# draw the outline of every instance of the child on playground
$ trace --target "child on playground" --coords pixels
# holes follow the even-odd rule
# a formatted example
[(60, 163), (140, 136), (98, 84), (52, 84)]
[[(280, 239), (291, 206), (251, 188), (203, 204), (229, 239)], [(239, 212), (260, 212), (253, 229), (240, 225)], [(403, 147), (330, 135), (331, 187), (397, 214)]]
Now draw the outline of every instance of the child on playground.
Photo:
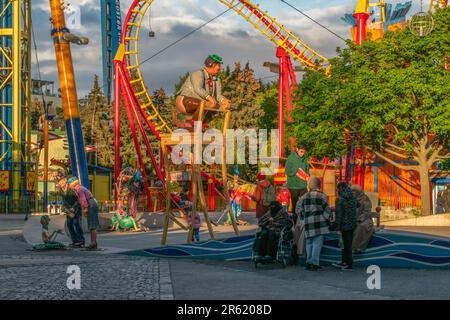
[(42, 230), (41, 235), (43, 243), (49, 243), (53, 242), (56, 238), (57, 233), (58, 234), (62, 234), (62, 230), (59, 230), (59, 229), (52, 232), (52, 234), (50, 234), (48, 229), (49, 227), (50, 221), (50, 217), (47, 215), (45, 215), (40, 218), (40, 223), (42, 227)]
[(283, 211), (287, 214), (289, 214), (289, 212), (288, 212), (291, 196), (286, 184), (285, 182), (281, 187), (278, 188), (278, 190), (277, 201), (282, 205)]
[[(247, 223), (238, 219), (242, 212), (242, 208), (241, 204), (243, 196), (244, 196), (241, 190), (237, 180), (237, 176), (235, 175), (232, 184), (230, 181), (229, 186), (229, 194), (231, 205), (231, 210), (235, 220), (238, 225), (242, 225)], [(225, 221), (225, 225), (231, 225), (232, 223), (231, 218), (229, 215), (228, 218), (226, 222)]]
[[(192, 241), (200, 241), (200, 234), (201, 220), (200, 216), (197, 211), (194, 219), (193, 228)], [(188, 215), (188, 225), (190, 226), (192, 222), (192, 212), (189, 212)]]

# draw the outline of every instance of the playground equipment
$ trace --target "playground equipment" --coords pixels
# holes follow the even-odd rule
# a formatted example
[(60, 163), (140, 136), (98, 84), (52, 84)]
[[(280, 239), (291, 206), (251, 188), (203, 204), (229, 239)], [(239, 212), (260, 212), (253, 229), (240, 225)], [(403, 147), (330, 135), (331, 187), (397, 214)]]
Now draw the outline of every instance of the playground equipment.
[[(120, 171), (120, 129), (121, 97), (124, 101), (129, 125), (132, 133), (138, 159), (139, 166), (143, 174), (149, 209), (151, 205), (151, 198), (141, 151), (137, 136), (136, 123), (143, 139), (146, 151), (150, 158), (157, 177), (163, 184), (163, 188), (168, 189), (166, 185), (168, 177), (163, 164), (158, 164), (148, 137), (144, 128), (146, 124), (158, 140), (162, 140), (163, 135), (170, 135), (172, 131), (154, 105), (145, 85), (139, 64), (139, 55), (138, 44), (140, 28), (146, 13), (154, 0), (134, 0), (125, 19), (122, 31), (122, 38), (114, 60), (115, 76), (115, 181), (117, 181)], [(288, 55), (313, 70), (328, 69), (328, 60), (309, 47), (299, 38), (257, 6), (246, 0), (218, 0), (241, 16), (279, 48), (278, 52), (284, 52), (283, 56), (286, 60)], [(194, 168), (193, 180), (197, 179), (197, 187), (199, 178), (206, 175), (198, 168)], [(226, 182), (227, 176), (226, 167), (222, 166), (222, 184), (226, 191)], [(168, 208), (173, 200), (168, 192), (166, 200)], [(279, 129), (283, 138), (284, 123), (282, 123)], [(280, 142), (280, 150), (283, 150), (283, 141), (281, 137)], [(171, 214), (166, 212), (168, 220), (172, 218)], [(119, 196), (116, 189), (115, 197)], [(225, 194), (225, 199), (229, 198)]]
[(112, 216), (111, 223), (111, 231), (123, 231), (127, 230), (138, 231), (140, 230), (136, 224), (135, 220), (126, 213), (125, 213), (122, 217), (118, 211), (115, 211)]
[[(64, 115), (68, 139), (72, 169), (73, 175), (78, 177), (82, 185), (89, 188), (89, 184), (86, 159), (84, 144), (79, 115), (78, 101), (70, 47), (70, 39), (77, 38), (66, 28), (62, 4), (60, 0), (50, 0), (52, 28), (51, 34), (53, 38), (58, 70)], [(81, 44), (87, 43), (80, 40)]]
[(42, 230), (41, 235), (43, 243), (38, 244), (33, 246), (33, 250), (62, 250), (66, 249), (65, 245), (62, 243), (56, 241), (56, 237), (60, 234), (63, 234), (62, 230), (58, 229), (54, 231), (50, 234), (48, 228), (49, 230), (49, 225), (51, 218), (47, 215), (43, 215), (45, 216), (41, 216), (40, 221), (41, 227), (42, 225)]
[[(184, 155), (186, 160), (186, 165), (190, 165), (191, 171), (192, 209), (190, 213), (192, 222), (188, 228), (187, 242), (191, 242), (195, 217), (197, 214), (197, 199), (199, 203), (199, 207), (203, 213), (211, 239), (215, 239), (211, 221), (208, 214), (208, 205), (204, 194), (201, 170), (201, 161), (199, 158), (202, 152), (202, 147), (197, 142), (194, 146), (194, 151), (188, 155)], [(179, 146), (182, 141), (189, 141), (189, 147), (196, 134), (201, 134), (201, 127), (199, 126), (195, 133), (186, 133), (187, 137), (181, 139), (176, 142), (170, 134), (161, 135), (161, 143), (162, 157), (165, 168), (165, 181), (170, 181), (170, 155), (172, 147), (176, 145)], [(171, 207), (171, 201), (172, 197), (169, 188), (166, 188), (166, 213), (164, 222), (163, 233), (161, 244), (166, 244), (168, 231), (168, 224), (170, 219), (176, 222), (177, 218), (173, 215)], [(221, 147), (222, 167), (222, 181), (224, 189), (223, 193), (226, 200), (226, 211), (230, 212), (231, 210), (228, 198), (226, 160), (226, 144), (224, 143), (218, 146)], [(225, 114), (224, 123), (222, 132), (223, 136), (223, 141), (226, 141), (226, 135), (231, 115), (230, 110), (214, 109), (205, 108), (205, 102), (202, 102), (200, 108), (198, 119), (203, 119), (205, 111), (216, 112), (220, 112)], [(232, 223), (236, 235), (240, 234), (233, 214), (229, 213), (231, 215)], [(212, 145), (215, 142), (209, 141), (202, 141), (202, 144)]]
[[(438, 269), (450, 269), (450, 243), (449, 238), (407, 232), (382, 230), (373, 235), (366, 252), (353, 256), (353, 267), (366, 267), (372, 265), (391, 268)], [(126, 252), (122, 254), (132, 256), (178, 258), (208, 260), (237, 260), (250, 261), (252, 257), (252, 248), (255, 236), (251, 234), (237, 237), (220, 240), (161, 247)], [(341, 262), (342, 250), (339, 245), (339, 237), (335, 232), (325, 235), (324, 243), (320, 258), (321, 264), (328, 265)]]

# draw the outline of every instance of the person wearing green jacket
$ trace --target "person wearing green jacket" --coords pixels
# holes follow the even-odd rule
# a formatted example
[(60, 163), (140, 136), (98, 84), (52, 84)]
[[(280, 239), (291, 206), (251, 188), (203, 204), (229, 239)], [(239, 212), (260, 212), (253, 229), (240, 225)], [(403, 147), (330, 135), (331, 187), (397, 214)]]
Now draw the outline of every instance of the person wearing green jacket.
[[(287, 176), (287, 187), (291, 195), (292, 206), (294, 222), (297, 220), (297, 216), (295, 213), (295, 209), (299, 198), (307, 192), (307, 183), (309, 179), (310, 172), (309, 171), (309, 167), (306, 156), (306, 147), (303, 143), (299, 143), (296, 148), (296, 149), (288, 158), (285, 165), (285, 172)], [(301, 178), (297, 175), (300, 168), (309, 176), (304, 179)]]

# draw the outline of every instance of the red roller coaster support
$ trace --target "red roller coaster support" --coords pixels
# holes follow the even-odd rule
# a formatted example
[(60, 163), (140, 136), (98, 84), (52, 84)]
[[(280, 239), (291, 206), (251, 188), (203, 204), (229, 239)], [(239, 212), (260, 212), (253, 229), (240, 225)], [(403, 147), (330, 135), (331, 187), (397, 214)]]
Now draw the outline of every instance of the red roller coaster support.
[[(370, 15), (367, 11), (368, 9), (368, 1), (359, 1), (356, 9), (353, 15), (357, 22), (357, 32), (355, 41), (357, 45), (362, 45), (366, 39), (366, 35), (367, 21)], [(355, 183), (363, 188), (364, 188), (364, 167), (362, 149), (355, 149), (355, 153), (353, 161), (356, 163), (355, 172)], [(347, 157), (346, 166), (347, 170), (350, 169), (349, 166), (351, 156), (348, 153)], [(348, 182), (348, 175), (346, 172), (346, 182)]]
[[(117, 202), (118, 199), (118, 189), (117, 189), (120, 172), (120, 162), (121, 164), (120, 157), (120, 125), (121, 109), (120, 86), (119, 80), (115, 78), (114, 87), (114, 133), (115, 131), (114, 142), (115, 157), (114, 168), (114, 180), (115, 184), (114, 193), (114, 197)], [(115, 77), (118, 78), (117, 74), (120, 62), (118, 61), (114, 61)]]
[(278, 139), (279, 151), (279, 158), (282, 158), (284, 155), (284, 97), (285, 83), (286, 79), (285, 74), (287, 63), (286, 64), (287, 55), (285, 51), (281, 48), (277, 48), (276, 56), (279, 58), (279, 92), (278, 115), (278, 125), (279, 135)]
[(365, 41), (366, 37), (366, 33), (367, 21), (370, 15), (366, 12), (360, 12), (358, 13), (354, 13), (354, 17), (356, 18), (357, 22), (357, 26), (356, 45), (360, 45)]

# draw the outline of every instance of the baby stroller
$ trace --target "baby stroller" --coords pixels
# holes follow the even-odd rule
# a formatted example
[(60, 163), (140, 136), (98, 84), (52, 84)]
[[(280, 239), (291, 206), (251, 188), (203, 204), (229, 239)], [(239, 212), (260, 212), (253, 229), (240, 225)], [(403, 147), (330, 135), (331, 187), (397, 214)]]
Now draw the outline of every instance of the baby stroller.
[(258, 263), (264, 264), (275, 263), (280, 263), (284, 268), (292, 262), (292, 255), (293, 241), (292, 226), (287, 224), (279, 233), (275, 230), (268, 228), (260, 228), (255, 237), (252, 253), (252, 260), (257, 268)]

